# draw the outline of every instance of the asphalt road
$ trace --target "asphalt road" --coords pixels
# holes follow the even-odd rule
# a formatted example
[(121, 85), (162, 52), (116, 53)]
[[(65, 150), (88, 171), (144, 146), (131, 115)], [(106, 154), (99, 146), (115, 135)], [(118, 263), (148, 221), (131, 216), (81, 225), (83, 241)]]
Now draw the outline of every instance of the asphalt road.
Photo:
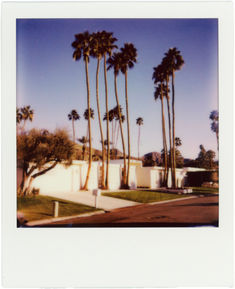
[(171, 202), (159, 204), (143, 204), (136, 206), (117, 209), (99, 215), (95, 215), (88, 217), (81, 217), (59, 222), (52, 223), (49, 225), (45, 225), (45, 227), (183, 227), (206, 226), (218, 226), (218, 196), (213, 195), (211, 196), (207, 196), (192, 198), (185, 200), (179, 200)]

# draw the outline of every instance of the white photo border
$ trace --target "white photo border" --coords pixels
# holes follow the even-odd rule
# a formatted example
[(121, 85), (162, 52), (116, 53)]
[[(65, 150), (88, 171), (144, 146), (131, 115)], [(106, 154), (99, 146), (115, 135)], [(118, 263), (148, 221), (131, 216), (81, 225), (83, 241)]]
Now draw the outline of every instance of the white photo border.
[[(195, 2), (144, 2), (139, 1), (135, 2), (90, 2), (6, 2), (2, 4), (2, 265), (2, 275), (3, 285), (9, 287), (128, 287), (223, 286), (232, 286), (233, 278), (233, 232), (232, 228), (233, 224), (233, 166), (232, 162), (233, 142), (233, 133), (231, 128), (233, 121), (233, 15), (232, 2), (223, 1)], [(219, 32), (219, 95), (220, 135), (219, 172), (220, 179), (219, 214), (219, 228), (208, 227), (200, 228), (27, 228), (16, 228), (16, 127), (15, 120), (16, 98), (16, 18), (218, 18)]]

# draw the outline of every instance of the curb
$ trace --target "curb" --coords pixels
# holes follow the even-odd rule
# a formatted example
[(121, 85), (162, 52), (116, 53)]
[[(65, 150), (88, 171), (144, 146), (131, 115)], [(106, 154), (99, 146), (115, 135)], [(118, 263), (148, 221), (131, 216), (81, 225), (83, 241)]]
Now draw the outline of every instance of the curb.
[(174, 199), (172, 200), (168, 200), (157, 202), (146, 203), (149, 205), (163, 204), (166, 203), (175, 202), (185, 200), (197, 198), (201, 197), (199, 196), (190, 196), (192, 197), (187, 197)]
[(61, 221), (72, 219), (80, 217), (86, 217), (90, 216), (97, 215), (105, 213), (105, 211), (104, 210), (100, 210), (97, 212), (85, 213), (77, 215), (70, 216), (47, 219), (35, 221), (30, 221), (25, 224), (25, 226), (32, 227), (30, 226), (43, 225), (48, 224), (56, 222)]

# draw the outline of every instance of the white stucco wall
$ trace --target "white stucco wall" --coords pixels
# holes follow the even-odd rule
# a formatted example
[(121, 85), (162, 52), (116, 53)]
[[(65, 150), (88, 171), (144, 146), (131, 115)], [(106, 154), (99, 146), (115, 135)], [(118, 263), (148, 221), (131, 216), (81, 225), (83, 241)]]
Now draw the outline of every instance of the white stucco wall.
[(131, 189), (135, 189), (137, 188), (137, 184), (136, 169), (138, 167), (134, 166), (130, 166), (129, 177), (129, 182), (128, 184)]
[[(153, 189), (159, 188), (161, 185), (162, 180), (164, 172), (164, 168), (160, 167), (138, 167), (136, 168), (137, 178), (137, 186), (140, 187), (147, 187)], [(181, 187), (184, 186), (184, 180), (187, 173), (187, 170), (183, 168), (184, 169), (176, 169), (176, 171), (177, 187)], [(171, 170), (169, 170), (168, 181), (168, 187), (171, 187)]]
[[(83, 187), (85, 183), (88, 166), (87, 162), (79, 161), (73, 161), (73, 164), (67, 167), (61, 164), (57, 164), (56, 167), (49, 171), (45, 174), (36, 178), (32, 183), (32, 187), (40, 189), (40, 194), (46, 194), (52, 192), (74, 192), (79, 190)], [(98, 188), (98, 163), (92, 163), (88, 185), (88, 189), (90, 190)]]
[(137, 186), (140, 187), (151, 187), (151, 181), (150, 172), (152, 168), (153, 167), (137, 167), (136, 170), (137, 182)]
[[(115, 190), (120, 189), (121, 185), (121, 180), (122, 168), (120, 164), (116, 164), (110, 163), (109, 166), (109, 189), (111, 190)], [(106, 163), (105, 165), (105, 176), (106, 174)]]

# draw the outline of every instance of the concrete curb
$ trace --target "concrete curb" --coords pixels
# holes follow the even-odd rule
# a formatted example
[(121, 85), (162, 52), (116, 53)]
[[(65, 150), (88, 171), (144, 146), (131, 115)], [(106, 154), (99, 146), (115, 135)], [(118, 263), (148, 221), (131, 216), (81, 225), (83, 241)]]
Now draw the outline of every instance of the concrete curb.
[(199, 196), (192, 196), (188, 197), (180, 198), (169, 200), (168, 200), (157, 202), (145, 203), (151, 205), (162, 204), (167, 203), (180, 201), (185, 200), (197, 198), (201, 197)]
[(26, 223), (26, 226), (30, 227), (32, 226), (43, 225), (52, 223), (56, 222), (61, 221), (72, 219), (80, 217), (86, 217), (90, 216), (97, 215), (105, 213), (105, 211), (104, 210), (100, 210), (96, 212), (85, 213), (77, 215), (69, 216), (65, 217), (61, 217), (48, 219), (34, 221), (30, 221)]

